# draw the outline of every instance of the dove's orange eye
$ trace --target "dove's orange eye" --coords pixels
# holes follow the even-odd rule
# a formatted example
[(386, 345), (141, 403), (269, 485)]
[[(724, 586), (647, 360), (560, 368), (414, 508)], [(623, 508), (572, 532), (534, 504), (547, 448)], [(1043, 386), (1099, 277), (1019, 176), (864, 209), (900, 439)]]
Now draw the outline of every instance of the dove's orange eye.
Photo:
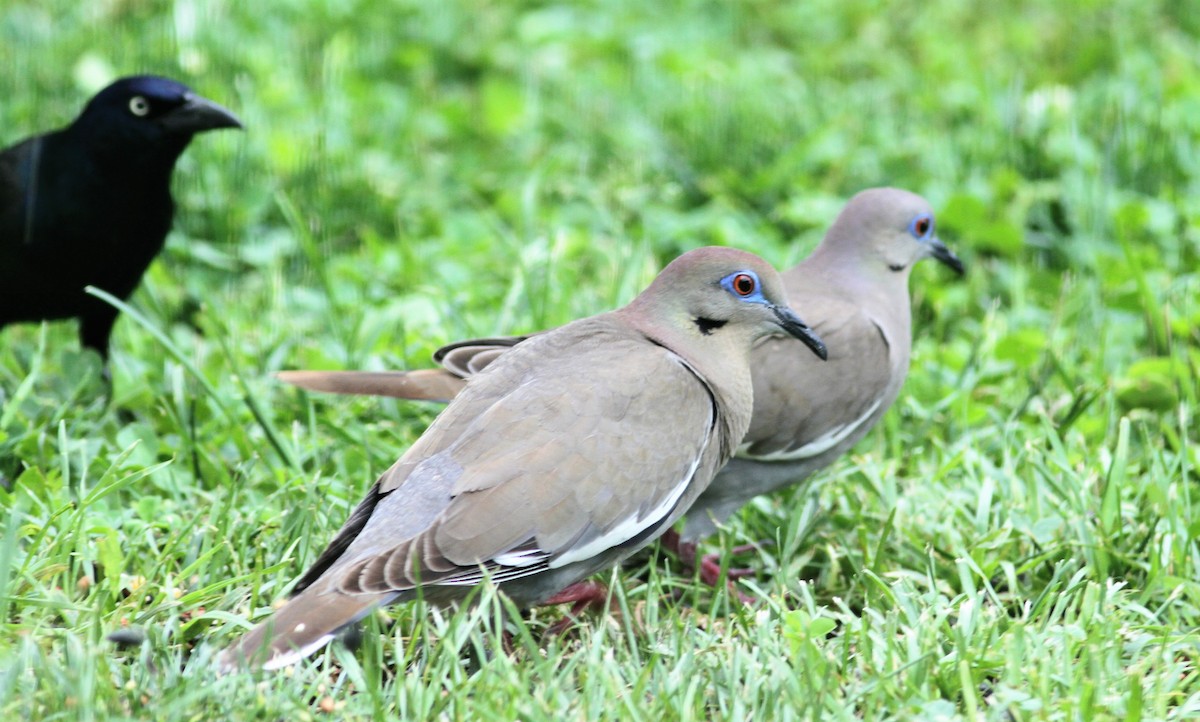
[(732, 282), (733, 289), (739, 295), (744, 297), (752, 294), (756, 288), (756, 280), (751, 275), (742, 273), (735, 276)]
[(928, 236), (931, 232), (933, 228), (933, 218), (927, 214), (922, 214), (914, 219), (910, 226), (910, 231), (915, 238), (922, 239)]

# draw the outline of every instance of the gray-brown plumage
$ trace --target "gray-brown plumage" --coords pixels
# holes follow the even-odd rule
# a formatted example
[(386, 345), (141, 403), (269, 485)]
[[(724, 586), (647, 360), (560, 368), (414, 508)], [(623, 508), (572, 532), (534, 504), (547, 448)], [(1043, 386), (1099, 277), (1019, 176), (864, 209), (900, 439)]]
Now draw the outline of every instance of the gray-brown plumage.
[[(800, 482), (828, 465), (855, 444), (877, 423), (898, 395), (908, 370), (912, 336), (908, 281), (913, 265), (930, 256), (962, 274), (963, 264), (936, 236), (932, 210), (924, 198), (903, 190), (879, 187), (861, 192), (849, 202), (812, 255), (782, 275), (790, 302), (829, 345), (829, 361), (819, 363), (792, 340), (778, 336), (762, 340), (752, 353), (755, 408), (751, 426), (735, 457), (718, 475), (688, 511), (682, 538), (688, 542), (707, 535), (752, 497)], [(440, 394), (526, 337), (464, 341), (447, 347), (434, 356), (445, 368), (412, 372), (439, 379)], [(383, 372), (369, 389), (354, 372), (326, 372), (324, 390), (419, 398), (406, 388), (406, 372)], [(316, 390), (310, 379), (280, 375), (285, 380)]]
[(245, 664), (276, 668), (294, 662), (328, 642), (334, 632), (379, 605), (412, 597), (419, 586), (426, 600), (453, 601), (490, 576), (518, 605), (531, 605), (632, 553), (675, 523), (733, 452), (749, 425), (753, 394), (748, 355), (754, 340), (781, 330), (802, 340), (821, 356), (825, 348), (788, 306), (777, 272), (754, 255), (726, 248), (705, 248), (685, 254), (668, 266), (643, 293), (623, 309), (578, 321), (518, 344), (472, 377), (463, 390), (400, 460), (381, 477), (328, 548), (297, 584), (294, 599), (222, 655), (223, 667)]

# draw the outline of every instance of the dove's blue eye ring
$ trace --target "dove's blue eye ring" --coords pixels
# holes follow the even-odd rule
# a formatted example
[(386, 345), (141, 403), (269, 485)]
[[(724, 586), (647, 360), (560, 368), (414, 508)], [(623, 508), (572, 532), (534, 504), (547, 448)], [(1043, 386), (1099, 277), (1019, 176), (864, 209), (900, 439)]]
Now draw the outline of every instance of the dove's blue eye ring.
[(762, 292), (762, 286), (759, 276), (753, 271), (748, 269), (733, 273), (721, 279), (720, 284), (727, 291), (738, 299), (750, 302), (765, 302)]

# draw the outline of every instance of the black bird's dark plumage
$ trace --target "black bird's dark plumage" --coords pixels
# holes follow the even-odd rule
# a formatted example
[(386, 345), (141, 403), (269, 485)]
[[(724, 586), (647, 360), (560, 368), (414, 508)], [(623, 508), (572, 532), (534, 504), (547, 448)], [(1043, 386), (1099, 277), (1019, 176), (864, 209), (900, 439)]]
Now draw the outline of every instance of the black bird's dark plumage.
[(175, 212), (169, 182), (176, 161), (196, 133), (219, 128), (241, 128), (241, 122), (226, 109), (198, 95), (178, 82), (155, 76), (136, 76), (119, 79), (94, 96), (74, 122), (62, 129), (26, 139), (0, 152), (0, 327), (16, 322), (79, 317), (81, 345), (97, 350), (107, 360), (109, 337), (118, 312), (110, 305), (83, 290), (91, 284), (123, 300), (133, 292), (151, 261), (163, 246)]

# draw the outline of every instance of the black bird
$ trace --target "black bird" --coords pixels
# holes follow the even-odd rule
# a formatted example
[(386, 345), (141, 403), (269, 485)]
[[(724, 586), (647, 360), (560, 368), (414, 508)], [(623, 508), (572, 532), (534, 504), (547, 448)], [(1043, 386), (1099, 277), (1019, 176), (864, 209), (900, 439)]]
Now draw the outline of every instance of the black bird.
[(219, 128), (241, 128), (241, 122), (228, 110), (172, 80), (152, 75), (120, 78), (93, 97), (76, 120), (63, 129), (29, 138), (0, 152), (0, 328), (13, 322), (79, 317), (81, 346), (96, 350), (107, 363), (109, 339), (118, 310), (84, 291), (85, 286), (94, 285), (123, 300), (134, 291), (148, 265), (163, 247), (175, 211), (169, 183), (175, 163), (196, 133)]

